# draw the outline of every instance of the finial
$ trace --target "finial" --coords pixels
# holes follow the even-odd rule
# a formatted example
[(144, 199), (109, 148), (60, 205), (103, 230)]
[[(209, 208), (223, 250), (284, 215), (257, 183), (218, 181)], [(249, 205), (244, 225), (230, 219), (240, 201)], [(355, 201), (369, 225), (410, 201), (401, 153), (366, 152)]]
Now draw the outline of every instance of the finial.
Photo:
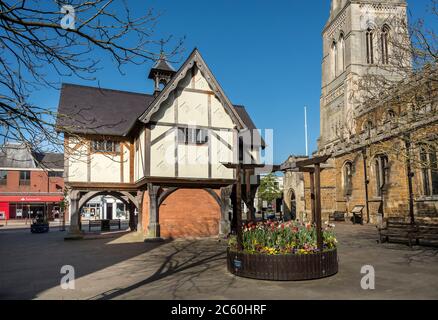
[(164, 58), (164, 46), (165, 42), (164, 39), (161, 39), (160, 42), (160, 58)]

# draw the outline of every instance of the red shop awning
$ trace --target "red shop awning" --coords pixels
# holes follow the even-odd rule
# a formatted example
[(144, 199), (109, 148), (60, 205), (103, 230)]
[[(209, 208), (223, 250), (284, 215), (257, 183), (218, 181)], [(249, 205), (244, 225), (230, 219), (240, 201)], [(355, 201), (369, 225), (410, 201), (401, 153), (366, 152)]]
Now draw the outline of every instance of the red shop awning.
[(62, 196), (0, 196), (0, 202), (16, 202), (20, 203), (33, 202), (60, 202), (64, 199), (63, 198)]

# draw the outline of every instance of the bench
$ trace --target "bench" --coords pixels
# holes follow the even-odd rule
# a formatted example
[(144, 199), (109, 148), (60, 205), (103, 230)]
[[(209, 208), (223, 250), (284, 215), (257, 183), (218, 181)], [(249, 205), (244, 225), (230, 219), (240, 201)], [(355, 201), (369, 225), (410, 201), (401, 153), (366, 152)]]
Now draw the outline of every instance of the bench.
[(414, 241), (417, 245), (426, 243), (432, 245), (438, 245), (438, 225), (434, 224), (430, 224), (419, 222), (413, 224), (409, 222), (406, 222), (396, 218), (387, 219), (386, 227), (379, 229), (380, 243), (387, 242), (407, 242), (411, 247)]
[(112, 227), (117, 227), (118, 230), (121, 230), (121, 219), (112, 219), (114, 220), (110, 220), (109, 224), (110, 226), (110, 230), (111, 228)]
[(98, 227), (100, 231), (101, 230), (101, 226), (102, 226), (101, 220), (89, 220), (89, 230), (90, 232), (92, 228), (95, 228)]
[(89, 220), (89, 230), (90, 232), (92, 228), (94, 228), (98, 227), (100, 231), (110, 231), (112, 227), (116, 227), (119, 230), (121, 230), (121, 221), (120, 219), (104, 220)]
[(378, 229), (379, 233), (380, 243), (389, 242), (407, 242), (411, 247), (414, 240), (416, 240), (417, 226), (399, 219), (388, 218), (386, 224), (386, 226)]
[(345, 212), (337, 211), (336, 210), (333, 214), (329, 215), (329, 221), (345, 221), (346, 217), (346, 216)]
[(417, 244), (423, 243), (434, 244), (438, 244), (438, 225), (434, 224), (421, 223), (417, 223), (417, 229), (416, 240)]

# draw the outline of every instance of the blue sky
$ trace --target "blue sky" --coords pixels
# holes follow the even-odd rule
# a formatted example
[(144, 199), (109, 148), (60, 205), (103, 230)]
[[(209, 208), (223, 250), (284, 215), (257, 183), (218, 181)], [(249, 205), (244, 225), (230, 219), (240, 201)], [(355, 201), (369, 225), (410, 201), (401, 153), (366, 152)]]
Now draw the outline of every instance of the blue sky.
[[(194, 47), (198, 48), (226, 93), (233, 103), (245, 105), (257, 126), (264, 129), (274, 129), (274, 161), (281, 164), (290, 154), (305, 154), (304, 131), (304, 105), (308, 105), (309, 142), (311, 151), (316, 150), (316, 141), (319, 135), (319, 101), (321, 85), (321, 70), (322, 48), (321, 32), (329, 14), (330, 0), (277, 0), (273, 1), (259, 0), (226, 0), (216, 1), (196, 0), (186, 1), (176, 0), (172, 1), (156, 0), (149, 1), (129, 0), (129, 4), (137, 14), (151, 7), (162, 13), (157, 29), (156, 40), (171, 34), (176, 38), (186, 37), (184, 44), (185, 51), (179, 59), (184, 60)], [(100, 81), (86, 81), (71, 77), (60, 78), (59, 81), (88, 85), (100, 85), (101, 87), (147, 93), (151, 93), (153, 84), (147, 77), (151, 65), (124, 67), (125, 75), (121, 75), (108, 59), (103, 59), (100, 71), (95, 76)], [(48, 89), (35, 93), (32, 98), (39, 106), (57, 107), (59, 91)], [(409, 6), (414, 18), (424, 15), (424, 11), (429, 0), (410, 0)]]

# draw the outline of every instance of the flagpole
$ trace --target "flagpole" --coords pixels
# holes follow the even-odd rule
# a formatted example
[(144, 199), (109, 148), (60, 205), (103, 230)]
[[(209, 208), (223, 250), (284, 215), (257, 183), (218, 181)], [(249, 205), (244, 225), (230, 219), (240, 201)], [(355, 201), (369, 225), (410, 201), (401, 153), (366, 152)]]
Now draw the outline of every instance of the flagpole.
[(307, 158), (309, 156), (308, 147), (308, 135), (307, 118), (307, 108), (308, 107), (304, 106), (304, 112), (305, 128), (305, 142), (306, 154)]

